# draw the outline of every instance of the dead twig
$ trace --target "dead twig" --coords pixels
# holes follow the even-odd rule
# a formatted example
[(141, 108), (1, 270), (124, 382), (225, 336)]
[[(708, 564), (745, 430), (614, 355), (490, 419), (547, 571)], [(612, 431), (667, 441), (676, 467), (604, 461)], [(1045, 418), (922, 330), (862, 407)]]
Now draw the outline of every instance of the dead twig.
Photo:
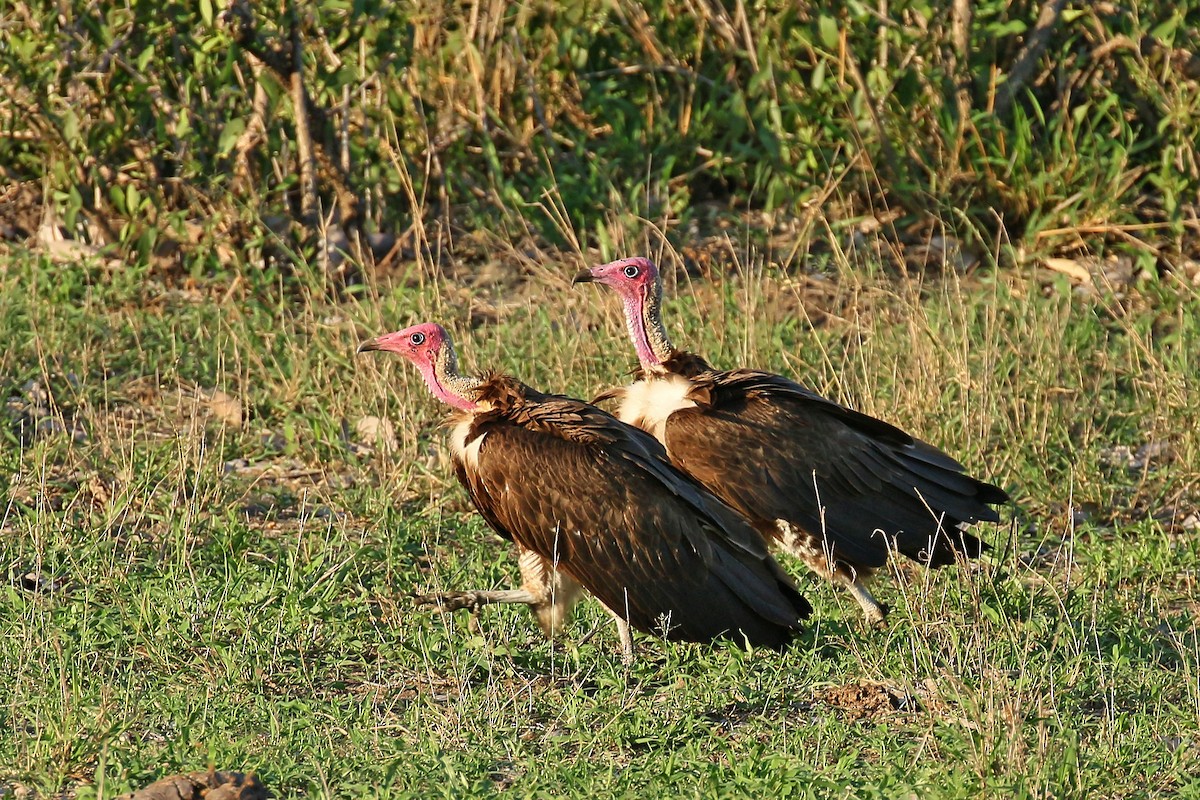
[(254, 92), (251, 115), (244, 130), (234, 146), (235, 162), (235, 178), (243, 183), (245, 188), (249, 190), (253, 188), (253, 172), (250, 161), (250, 153), (262, 144), (266, 136), (265, 120), (268, 108), (269, 97), (262, 83), (261, 77), (264, 66), (263, 62), (247, 50), (247, 58), (250, 65), (252, 78), (254, 82)]
[(297, 156), (299, 164), (301, 195), (301, 215), (304, 223), (309, 224), (315, 220), (318, 203), (312, 141), (308, 117), (308, 99), (303, 74), (303, 47), (300, 14), (293, 1), (289, 6), (291, 49), (291, 60), (289, 80), (295, 117), (297, 148)]
[(999, 88), (994, 111), (998, 117), (1005, 115), (1020, 90), (1033, 73), (1037, 63), (1048, 46), (1066, 0), (1047, 0), (1041, 7), (1037, 20), (1022, 49), (1015, 60), (1006, 80)]

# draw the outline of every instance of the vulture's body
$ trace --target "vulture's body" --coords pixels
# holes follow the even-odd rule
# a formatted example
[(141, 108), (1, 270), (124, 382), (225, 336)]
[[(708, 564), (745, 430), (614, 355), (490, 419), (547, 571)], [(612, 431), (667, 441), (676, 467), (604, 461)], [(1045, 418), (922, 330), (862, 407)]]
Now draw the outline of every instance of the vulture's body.
[(962, 473), (964, 467), (939, 450), (886, 423), (826, 400), (782, 376), (750, 370), (717, 371), (689, 354), (677, 354), (665, 362), (666, 374), (645, 376), (620, 394), (619, 418), (651, 432), (664, 443), (672, 462), (712, 490), (788, 550), (806, 549), (824, 561), (827, 554), (861, 569), (882, 567), (892, 549), (931, 566), (950, 564), (959, 555), (976, 558), (984, 547), (978, 538), (960, 529), (960, 524), (999, 518), (986, 503), (1004, 501), (1001, 491)]
[[(448, 363), (424, 353), (425, 342), (446, 334), (439, 327), (426, 324), (371, 341), (363, 349), (391, 349), (422, 365), (424, 359), (434, 362), (424, 373), (433, 392), (460, 409), (451, 420), (451, 443), (456, 474), (489, 526), (518, 547), (528, 595), (537, 596), (539, 585), (576, 597), (580, 585), (588, 590), (619, 620), (636, 629), (677, 640), (710, 641), (721, 637), (756, 646), (782, 649), (811, 610), (746, 521), (670, 464), (660, 443), (651, 436), (582, 401), (540, 393), (505, 375), (492, 375), (480, 381), (457, 375), (451, 349)], [(414, 355), (401, 347), (414, 330), (421, 341)], [(556, 621), (570, 608), (559, 601), (553, 611)], [(507, 599), (483, 598), (482, 602), (514, 602), (511, 590)], [(537, 597), (514, 600), (538, 607)]]
[(477, 391), (476, 400), (489, 411), (460, 413), (455, 421), (452, 445), (456, 472), (480, 513), (497, 533), (549, 561), (581, 583), (611, 611), (636, 629), (675, 639), (702, 641), (741, 635), (756, 646), (780, 647), (789, 639), (807, 606), (769, 556), (753, 530), (707, 493), (669, 466), (658, 442), (592, 406), (573, 399), (541, 394), (506, 376), (486, 378)]
[(931, 568), (978, 556), (987, 546), (961, 527), (969, 523), (1000, 519), (992, 505), (1008, 501), (1005, 491), (965, 474), (963, 466), (942, 451), (887, 423), (828, 400), (782, 376), (753, 370), (717, 371), (699, 356), (676, 350), (669, 343), (659, 317), (660, 286), (656, 270), (646, 259), (627, 259), (581, 274), (578, 279), (600, 281), (616, 287), (623, 297), (629, 329), (643, 368), (634, 384), (608, 392), (597, 399), (616, 399), (620, 418), (651, 433), (664, 444), (671, 461), (751, 521), (778, 548), (800, 558), (817, 573), (849, 588), (872, 624), (882, 623), (887, 610), (868, 593), (863, 581), (896, 551)]

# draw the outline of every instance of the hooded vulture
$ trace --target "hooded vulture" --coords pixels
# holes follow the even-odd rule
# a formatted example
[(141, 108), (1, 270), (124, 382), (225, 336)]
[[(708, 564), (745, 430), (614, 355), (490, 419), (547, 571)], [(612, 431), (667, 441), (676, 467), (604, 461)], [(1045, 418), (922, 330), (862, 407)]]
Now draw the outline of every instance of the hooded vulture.
[(748, 369), (716, 370), (699, 356), (673, 348), (661, 321), (661, 281), (655, 265), (646, 258), (628, 258), (580, 272), (574, 282), (598, 282), (615, 289), (622, 300), (627, 327), (642, 368), (635, 382), (596, 398), (619, 400), (618, 417), (653, 434), (666, 447), (670, 460), (751, 521), (776, 548), (792, 554), (825, 579), (846, 587), (863, 609), (868, 625), (882, 626), (888, 610), (871, 595), (863, 582), (895, 551), (932, 568), (978, 556), (988, 546), (961, 528), (965, 523), (1000, 520), (993, 505), (1007, 502), (1006, 491), (965, 474), (963, 466), (939, 449), (887, 423), (830, 401), (780, 375)]
[(514, 602), (532, 605), (546, 633), (552, 633), (585, 588), (617, 619), (625, 659), (632, 658), (631, 628), (673, 640), (709, 642), (723, 637), (744, 645), (783, 649), (812, 609), (769, 553), (756, 530), (732, 510), (671, 465), (661, 444), (649, 435), (582, 401), (539, 392), (506, 375), (493, 373), (480, 379), (460, 374), (450, 337), (440, 325), (425, 323), (367, 341), (358, 350), (395, 352), (416, 364), (433, 395), (456, 410), (450, 421), (452, 457), (456, 474), (480, 514), (497, 533), (517, 546), (525, 585), (520, 590), (462, 593), (467, 603)]

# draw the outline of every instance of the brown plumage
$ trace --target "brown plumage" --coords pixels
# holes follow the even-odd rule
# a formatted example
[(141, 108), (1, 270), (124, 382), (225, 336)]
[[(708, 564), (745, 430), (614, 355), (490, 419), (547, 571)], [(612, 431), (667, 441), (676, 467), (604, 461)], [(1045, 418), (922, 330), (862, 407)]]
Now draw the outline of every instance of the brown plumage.
[(637, 257), (610, 263), (576, 276), (578, 281), (597, 281), (615, 287), (623, 299), (629, 330), (643, 368), (635, 383), (600, 396), (620, 399), (619, 417), (656, 435), (665, 445), (671, 460), (748, 519), (779, 548), (799, 557), (819, 575), (848, 587), (872, 624), (882, 624), (887, 610), (869, 594), (863, 582), (894, 550), (931, 568), (978, 556), (988, 546), (961, 528), (967, 523), (1000, 519), (992, 506), (1009, 500), (1004, 490), (966, 475), (962, 465), (935, 447), (887, 423), (828, 400), (782, 376), (751, 370), (716, 371), (702, 357), (672, 348), (660, 319), (661, 284), (653, 263)]
[(460, 375), (448, 336), (440, 326), (423, 324), (370, 341), (359, 349), (396, 351), (418, 365), (435, 395), (459, 409), (451, 421), (454, 468), (477, 509), (496, 532), (578, 581), (619, 619), (638, 630), (676, 640), (707, 641), (721, 638), (781, 649), (812, 610), (771, 557), (753, 527), (705, 490), (671, 466), (661, 445), (643, 432), (582, 401), (538, 392), (507, 376), (494, 374), (480, 380)]

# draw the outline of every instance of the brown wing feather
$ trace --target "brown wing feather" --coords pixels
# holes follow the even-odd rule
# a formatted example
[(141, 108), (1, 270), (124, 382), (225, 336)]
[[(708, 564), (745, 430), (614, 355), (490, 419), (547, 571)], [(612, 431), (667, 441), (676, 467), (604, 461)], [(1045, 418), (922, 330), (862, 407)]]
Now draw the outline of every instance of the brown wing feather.
[(998, 520), (998, 513), (988, 505), (1008, 501), (1003, 490), (964, 474), (962, 466), (943, 452), (880, 420), (833, 403), (780, 376), (746, 370), (695, 375), (697, 407), (674, 412), (666, 426), (667, 447), (674, 462), (764, 529), (780, 518), (824, 537), (836, 556), (852, 564), (876, 568), (886, 561), (889, 545), (908, 556), (934, 566), (952, 562), (958, 554), (976, 558), (987, 545), (959, 528), (961, 523)]
[(758, 535), (746, 522), (668, 464), (660, 445), (647, 435), (582, 402), (560, 398), (547, 399), (481, 416), (474, 431), (485, 436), (479, 451), (477, 470), (460, 463), (456, 469), (481, 513), (499, 533), (555, 562), (635, 628), (677, 639), (706, 641), (725, 636), (760, 646), (782, 647), (811, 609), (766, 551)]

